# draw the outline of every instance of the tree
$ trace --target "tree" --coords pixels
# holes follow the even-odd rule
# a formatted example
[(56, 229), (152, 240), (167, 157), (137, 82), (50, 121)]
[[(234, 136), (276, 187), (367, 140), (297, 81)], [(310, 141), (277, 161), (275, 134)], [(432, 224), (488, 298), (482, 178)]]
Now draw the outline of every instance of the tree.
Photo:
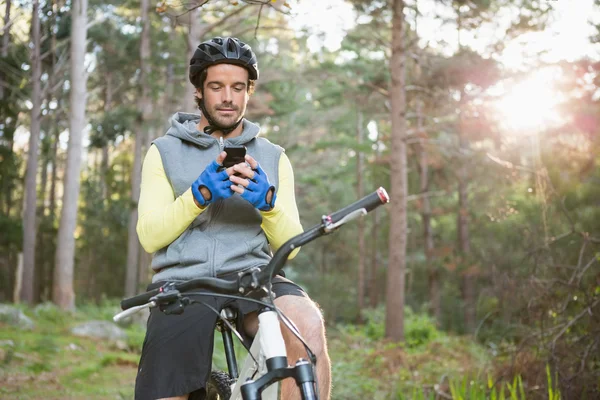
[(87, 74), (85, 67), (85, 60), (87, 33), (87, 0), (73, 0), (71, 34), (71, 71), (70, 116), (69, 139), (67, 158), (64, 181), (64, 190), (57, 245), (55, 264), (52, 299), (61, 309), (70, 310), (75, 309), (75, 295), (73, 287), (75, 248), (75, 239), (74, 235), (76, 227), (80, 181), (80, 175), (83, 131), (86, 124), (85, 117), (87, 92), (86, 88)]
[(391, 180), (390, 226), (389, 239), (389, 256), (387, 276), (386, 299), (386, 336), (395, 341), (404, 341), (405, 271), (406, 265), (407, 227), (406, 213), (408, 184), (407, 179), (406, 128), (405, 62), (406, 58), (404, 43), (404, 0), (392, 0), (392, 29), (391, 56), (389, 64), (391, 83), (389, 94), (391, 109), (391, 120), (392, 126), (390, 164)]
[[(10, 30), (11, 26), (10, 19), (12, 0), (6, 0), (5, 9), (5, 15), (3, 21), (3, 25), (2, 40), (0, 50), (0, 55), (3, 59), (7, 57), (10, 37)], [(3, 83), (5, 79), (3, 71), (0, 71), (0, 99), (4, 99), (5, 88)]]
[(40, 53), (41, 43), (39, 9), (39, 0), (33, 0), (32, 27), (32, 101), (31, 122), (29, 144), (29, 151), (25, 183), (26, 189), (24, 205), (23, 254), (23, 265), (21, 281), (21, 300), (31, 304), (34, 300), (36, 238), (37, 234), (37, 222), (36, 213), (38, 160), (42, 95), (41, 90), (41, 60)]
[[(358, 286), (357, 295), (357, 303), (359, 311), (359, 320), (362, 320), (362, 315), (361, 313), (365, 306), (366, 271), (366, 252), (365, 229), (365, 224), (362, 218), (358, 222), (358, 249), (359, 253), (358, 260), (358, 277), (357, 282)], [(363, 114), (361, 111), (357, 111), (357, 138), (358, 150), (356, 156), (356, 184), (357, 198), (362, 198), (364, 195), (363, 185), (364, 165), (364, 158), (361, 146), (363, 144), (364, 128)]]
[(151, 55), (150, 38), (150, 20), (148, 12), (150, 5), (149, 0), (142, 0), (140, 6), (142, 29), (140, 45), (140, 74), (138, 83), (138, 87), (140, 92), (139, 99), (139, 119), (136, 125), (136, 131), (134, 153), (134, 161), (131, 179), (131, 208), (129, 213), (127, 259), (127, 268), (125, 286), (125, 295), (131, 297), (137, 292), (138, 266), (140, 247), (139, 241), (136, 231), (136, 227), (138, 218), (137, 205), (139, 200), (141, 180), (142, 150), (142, 146), (145, 141), (145, 136), (149, 135), (147, 124), (152, 111), (152, 104), (149, 93), (149, 76), (151, 67), (149, 61)]

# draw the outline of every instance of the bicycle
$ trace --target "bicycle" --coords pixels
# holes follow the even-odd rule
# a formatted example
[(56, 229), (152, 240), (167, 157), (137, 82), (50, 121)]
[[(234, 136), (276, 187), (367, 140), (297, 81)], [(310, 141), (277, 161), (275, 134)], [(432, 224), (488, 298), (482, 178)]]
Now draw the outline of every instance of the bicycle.
[[(349, 221), (366, 214), (377, 207), (389, 202), (389, 196), (384, 188), (380, 188), (352, 204), (321, 218), (321, 223), (290, 239), (277, 250), (268, 264), (261, 267), (240, 272), (235, 280), (227, 280), (219, 278), (200, 278), (184, 282), (168, 283), (158, 288), (124, 300), (120, 303), (123, 311), (112, 317), (116, 322), (142, 309), (156, 307), (168, 314), (181, 314), (187, 305), (202, 302), (191, 298), (212, 295), (242, 299), (259, 303), (262, 307), (259, 311), (259, 326), (242, 368), (239, 371), (234, 348), (232, 332), (242, 339), (231, 323), (236, 319), (231, 309), (213, 310), (219, 314), (220, 320), (216, 327), (222, 334), (228, 372), (212, 371), (206, 387), (206, 400), (278, 400), (279, 382), (286, 378), (293, 378), (298, 386), (303, 400), (318, 400), (318, 385), (314, 372), (317, 359), (293, 325), (274, 304), (273, 294), (270, 290), (272, 277), (279, 273), (285, 264), (290, 253), (295, 249), (325, 235), (330, 234)], [(309, 359), (300, 358), (293, 367), (288, 365), (286, 350), (280, 327), (280, 319), (304, 345)], [(195, 289), (209, 289), (211, 293), (190, 292)]]

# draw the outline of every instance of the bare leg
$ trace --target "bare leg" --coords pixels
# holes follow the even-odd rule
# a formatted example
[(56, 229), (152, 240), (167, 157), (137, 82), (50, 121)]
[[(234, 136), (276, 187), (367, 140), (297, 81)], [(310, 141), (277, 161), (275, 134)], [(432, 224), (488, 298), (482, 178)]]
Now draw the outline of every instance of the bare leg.
[[(310, 348), (317, 358), (316, 369), (316, 376), (318, 384), (320, 400), (329, 400), (331, 388), (331, 368), (327, 348), (323, 319), (320, 311), (312, 300), (304, 297), (287, 295), (275, 299), (275, 303), (287, 317), (291, 319)], [(282, 323), (282, 331), (288, 355), (288, 363), (293, 366), (300, 358), (309, 359), (302, 343)], [(285, 379), (282, 383), (281, 398), (287, 400), (301, 399), (300, 392), (293, 379)]]

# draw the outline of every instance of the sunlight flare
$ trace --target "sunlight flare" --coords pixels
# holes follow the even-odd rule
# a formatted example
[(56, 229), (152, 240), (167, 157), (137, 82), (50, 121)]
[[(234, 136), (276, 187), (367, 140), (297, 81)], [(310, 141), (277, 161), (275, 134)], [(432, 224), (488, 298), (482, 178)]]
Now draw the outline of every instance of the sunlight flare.
[(535, 72), (529, 75), (524, 79), (507, 88), (506, 94), (501, 97), (495, 105), (502, 126), (506, 129), (512, 131), (526, 133), (547, 128), (559, 124), (564, 120), (557, 106), (563, 101), (563, 96), (555, 87), (558, 77), (556, 69), (547, 68)]

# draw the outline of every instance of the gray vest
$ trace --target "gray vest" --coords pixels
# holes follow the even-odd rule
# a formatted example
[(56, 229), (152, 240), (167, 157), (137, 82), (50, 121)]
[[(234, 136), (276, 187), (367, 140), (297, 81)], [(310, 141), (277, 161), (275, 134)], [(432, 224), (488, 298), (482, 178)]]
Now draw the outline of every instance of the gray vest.
[[(266, 236), (261, 227), (262, 217), (260, 212), (238, 194), (234, 194), (231, 198), (210, 204), (190, 225), (179, 237), (166, 247), (159, 250), (153, 255), (152, 266), (155, 272), (152, 282), (168, 280), (186, 280), (208, 276), (213, 277), (243, 270), (268, 263), (271, 258), (271, 253)], [(177, 198), (187, 191), (209, 163), (215, 160), (221, 150), (218, 141), (207, 147), (203, 147), (168, 134), (152, 142), (159, 150), (166, 175)], [(283, 149), (263, 138), (256, 137), (245, 143), (247, 153), (256, 159), (267, 174), (270, 183), (278, 189), (278, 164)], [(223, 144), (229, 144), (227, 138)]]

